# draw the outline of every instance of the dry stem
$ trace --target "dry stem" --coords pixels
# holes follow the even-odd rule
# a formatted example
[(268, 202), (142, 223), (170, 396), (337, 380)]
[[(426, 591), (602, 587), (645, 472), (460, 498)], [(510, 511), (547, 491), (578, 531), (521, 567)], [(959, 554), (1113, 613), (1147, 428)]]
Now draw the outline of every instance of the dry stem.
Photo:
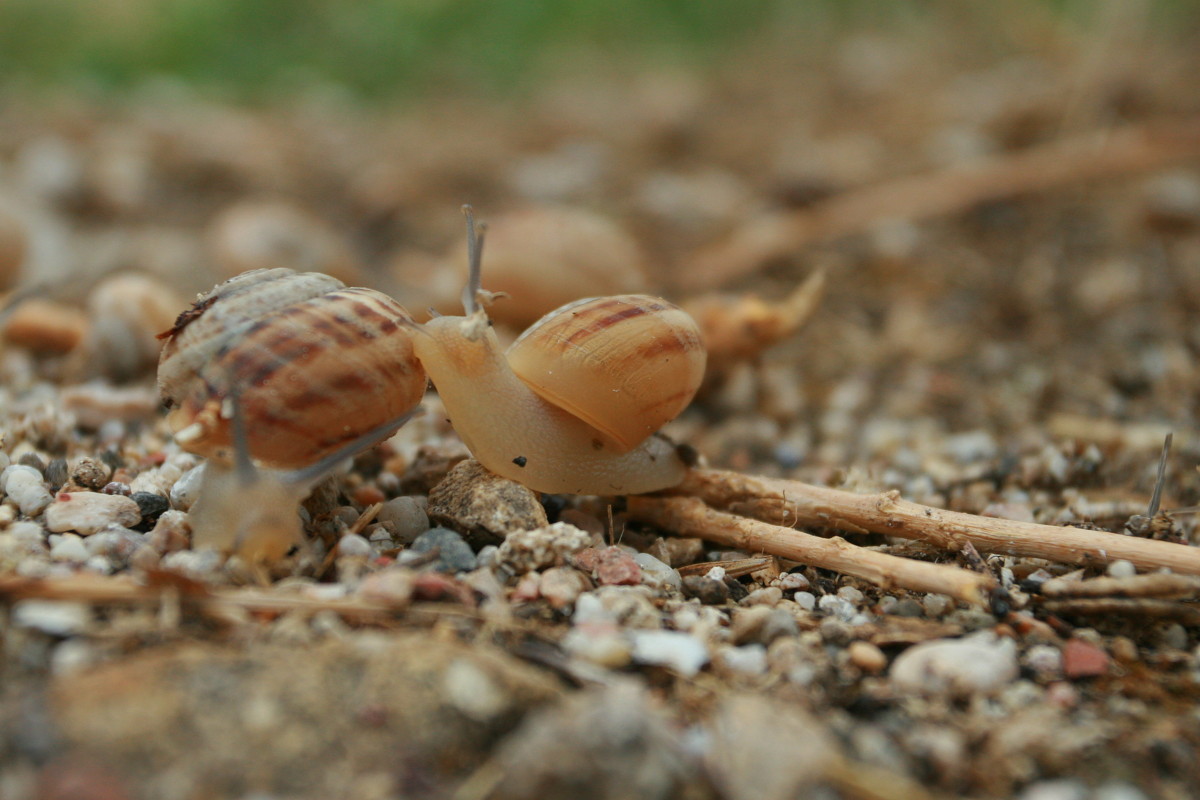
[(751, 552), (762, 552), (859, 577), (885, 588), (901, 587), (917, 591), (941, 593), (977, 605), (986, 605), (989, 593), (997, 585), (991, 577), (953, 567), (900, 558), (858, 547), (838, 538), (828, 539), (711, 509), (698, 499), (689, 497), (630, 497), (629, 512), (634, 519), (659, 526), (683, 536), (690, 536)]
[(1141, 569), (1169, 569), (1177, 573), (1200, 575), (1200, 548), (1118, 534), (984, 517), (925, 506), (900, 499), (896, 491), (864, 495), (787, 480), (766, 478), (714, 470), (693, 470), (688, 479), (675, 492), (702, 498), (704, 502), (776, 524), (817, 526), (858, 533), (870, 532), (929, 542), (947, 551), (957, 552), (967, 541), (983, 552), (1045, 559), (1079, 565), (1103, 565), (1118, 560), (1128, 560)]
[(681, 288), (693, 291), (719, 286), (753, 271), (772, 259), (786, 256), (814, 243), (863, 232), (885, 220), (919, 220), (960, 212), (980, 204), (1064, 185), (1154, 169), (1200, 156), (1200, 119), (1194, 118), (1099, 131), (983, 160), (970, 166), (906, 178), (848, 191), (805, 210), (764, 214), (745, 223), (723, 241), (700, 252), (685, 275), (678, 275)]

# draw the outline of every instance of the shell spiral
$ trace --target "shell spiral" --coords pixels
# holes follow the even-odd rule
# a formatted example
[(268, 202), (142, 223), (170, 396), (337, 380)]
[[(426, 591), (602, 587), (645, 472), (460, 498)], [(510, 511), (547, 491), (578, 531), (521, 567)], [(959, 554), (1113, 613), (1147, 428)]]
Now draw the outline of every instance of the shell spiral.
[(168, 422), (184, 448), (208, 457), (227, 457), (233, 443), (226, 398), (236, 387), (247, 424), (248, 454), (268, 467), (291, 469), (311, 464), (380, 425), (400, 417), (419, 403), (426, 387), (426, 375), (413, 354), (411, 340), (404, 323), (412, 320), (402, 306), (386, 295), (367, 288), (347, 288), (339, 281), (319, 273), (296, 273), (285, 268), (250, 271), (220, 284), (181, 314), (166, 337), (159, 364), (159, 390), (169, 409)]

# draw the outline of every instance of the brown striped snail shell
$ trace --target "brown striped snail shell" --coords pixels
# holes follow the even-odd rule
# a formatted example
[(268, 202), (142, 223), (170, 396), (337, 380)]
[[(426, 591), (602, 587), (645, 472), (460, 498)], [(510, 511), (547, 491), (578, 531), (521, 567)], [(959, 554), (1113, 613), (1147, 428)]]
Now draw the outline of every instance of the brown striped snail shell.
[(628, 452), (684, 410), (697, 391), (705, 373), (706, 353), (698, 326), (686, 312), (663, 299), (644, 295), (620, 295), (578, 300), (546, 315), (523, 333), (507, 350), (506, 357), (515, 374), (546, 401), (567, 410), (601, 432), (618, 452)]
[(426, 386), (425, 374), (413, 355), (406, 311), (390, 297), (370, 289), (344, 287), (339, 280), (317, 273), (295, 273), (284, 268), (248, 272), (222, 283), (181, 314), (165, 338), (158, 374), (161, 395), (170, 409), (168, 421), (182, 447), (198, 454), (228, 459), (232, 441), (229, 409), (224, 404), (232, 387), (237, 387), (247, 423), (249, 454), (268, 467), (291, 469), (313, 464), (374, 428), (402, 416), (419, 403)]

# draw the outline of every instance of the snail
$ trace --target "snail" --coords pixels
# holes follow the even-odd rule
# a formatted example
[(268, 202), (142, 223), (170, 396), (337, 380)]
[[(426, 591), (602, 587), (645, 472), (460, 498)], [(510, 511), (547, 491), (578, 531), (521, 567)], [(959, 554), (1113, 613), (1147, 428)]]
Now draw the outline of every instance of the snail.
[(182, 314), (168, 333), (159, 369), (160, 390), (172, 411), (168, 419), (181, 446), (204, 455), (219, 455), (230, 446), (230, 424), (222, 402), (232, 385), (239, 386), (254, 457), (271, 466), (294, 468), (320, 461), (388, 420), (398, 419), (419, 402), (429, 375), (455, 429), (476, 458), (489, 470), (543, 492), (611, 495), (655, 491), (681, 482), (687, 470), (689, 453), (656, 432), (688, 405), (704, 375), (705, 353), (699, 328), (686, 313), (663, 299), (639, 294), (574, 301), (540, 319), (504, 353), (484, 309), (494, 296), (480, 289), (481, 240), (468, 207), (469, 275), (462, 316), (440, 316), (418, 325), (393, 299), (369, 289), (348, 289), (326, 275), (259, 269), (223, 283)]

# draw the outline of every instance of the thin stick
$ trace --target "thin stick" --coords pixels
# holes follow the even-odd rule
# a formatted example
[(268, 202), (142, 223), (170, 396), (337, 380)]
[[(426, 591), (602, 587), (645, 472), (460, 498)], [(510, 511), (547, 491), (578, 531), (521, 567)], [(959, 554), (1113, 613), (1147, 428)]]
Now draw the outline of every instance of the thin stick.
[(725, 240), (698, 253), (686, 274), (677, 276), (681, 289), (694, 291), (716, 287), (756, 270), (764, 263), (799, 251), (812, 244), (862, 232), (885, 220), (922, 220), (964, 211), (980, 204), (1086, 181), (1151, 170), (1200, 156), (1200, 117), (1099, 131), (986, 159), (969, 166), (904, 178), (848, 191), (805, 210), (764, 214), (745, 223)]
[(761, 552), (858, 577), (885, 588), (901, 587), (917, 591), (940, 593), (977, 605), (986, 605), (990, 591), (997, 585), (993, 578), (954, 567), (895, 557), (855, 546), (840, 538), (829, 539), (711, 509), (698, 499), (690, 497), (630, 497), (628, 512), (633, 519), (656, 525), (679, 535), (694, 537), (751, 552)]
[(1141, 569), (1167, 568), (1181, 574), (1200, 575), (1200, 549), (1185, 545), (1104, 532), (985, 517), (939, 509), (902, 500), (896, 491), (864, 495), (794, 481), (759, 477), (714, 470), (693, 470), (684, 484), (672, 491), (702, 498), (706, 503), (777, 524), (818, 526), (853, 532), (873, 532), (901, 538), (923, 540), (949, 551), (957, 551), (967, 541), (983, 552), (1038, 558), (1079, 565), (1104, 565), (1117, 560), (1128, 560)]
[(1071, 580), (1064, 578), (1053, 578), (1044, 582), (1037, 590), (1039, 594), (1051, 598), (1092, 598), (1111, 597), (1134, 598), (1200, 598), (1200, 579), (1190, 576), (1161, 573), (1116, 578), (1104, 577), (1087, 580)]

